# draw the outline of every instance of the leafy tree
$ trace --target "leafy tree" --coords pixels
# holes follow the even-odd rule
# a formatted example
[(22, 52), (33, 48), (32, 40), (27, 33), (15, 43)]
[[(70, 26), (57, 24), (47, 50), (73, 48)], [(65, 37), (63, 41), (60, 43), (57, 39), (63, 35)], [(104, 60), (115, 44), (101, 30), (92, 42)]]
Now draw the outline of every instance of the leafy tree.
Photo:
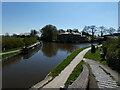
[(30, 36), (34, 36), (33, 37), (37, 35), (38, 34), (38, 30), (37, 32), (34, 28), (34, 30), (31, 30), (30, 35)]
[(23, 41), (25, 44), (25, 46), (28, 46), (37, 42), (37, 37), (32, 37), (28, 38), (24, 38)]
[(111, 39), (107, 41), (103, 44), (103, 48), (104, 46), (106, 48), (106, 52), (107, 62), (108, 66), (109, 66), (113, 69), (118, 70), (116, 71), (120, 72), (120, 36), (116, 39)]
[(42, 34), (41, 35), (41, 39), (45, 41), (53, 41), (57, 40), (57, 28), (55, 26), (51, 25), (47, 25), (40, 30)]
[(24, 46), (24, 42), (19, 38), (13, 37), (3, 37), (2, 40), (2, 47), (3, 51), (5, 47), (5, 49), (10, 49), (14, 48), (23, 47)]

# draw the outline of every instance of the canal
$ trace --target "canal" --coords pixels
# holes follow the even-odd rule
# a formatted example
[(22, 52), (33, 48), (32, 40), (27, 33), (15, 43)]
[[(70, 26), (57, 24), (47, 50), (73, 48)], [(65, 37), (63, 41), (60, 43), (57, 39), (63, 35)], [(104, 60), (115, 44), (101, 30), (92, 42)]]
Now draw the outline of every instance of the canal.
[(3, 77), (3, 83), (2, 81), (3, 87), (4, 88), (28, 88), (39, 82), (43, 80), (49, 72), (53, 69), (69, 55), (74, 51), (80, 48), (89, 46), (91, 45), (90, 43), (80, 44), (71, 44), (53, 43), (44, 43), (42, 46), (38, 46), (37, 48), (26, 55), (20, 55), (16, 56), (8, 61), (3, 63), (2, 73)]

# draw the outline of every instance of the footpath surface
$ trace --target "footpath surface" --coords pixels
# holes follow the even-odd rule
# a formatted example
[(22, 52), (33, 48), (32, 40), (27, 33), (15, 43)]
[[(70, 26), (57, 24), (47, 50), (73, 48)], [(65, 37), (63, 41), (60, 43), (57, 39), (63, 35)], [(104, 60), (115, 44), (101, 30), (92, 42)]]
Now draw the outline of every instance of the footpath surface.
[(88, 50), (90, 50), (90, 48), (88, 48), (84, 50), (79, 53), (67, 67), (57, 76), (50, 82), (41, 89), (50, 88), (60, 88), (60, 86), (64, 86), (64, 85), (67, 80), (69, 76), (72, 72), (78, 63), (82, 60), (84, 55), (85, 55)]
[(88, 59), (84, 58), (83, 60), (89, 64), (91, 68), (92, 72), (94, 75), (97, 82), (99, 88), (104, 90), (105, 89), (109, 89), (120, 90), (120, 86), (117, 85), (117, 82), (119, 82), (119, 74), (111, 69), (107, 66), (93, 60)]
[(2, 55), (10, 53), (19, 52), (20, 50), (21, 49), (17, 50), (11, 51), (8, 52), (0, 53), (0, 55)]

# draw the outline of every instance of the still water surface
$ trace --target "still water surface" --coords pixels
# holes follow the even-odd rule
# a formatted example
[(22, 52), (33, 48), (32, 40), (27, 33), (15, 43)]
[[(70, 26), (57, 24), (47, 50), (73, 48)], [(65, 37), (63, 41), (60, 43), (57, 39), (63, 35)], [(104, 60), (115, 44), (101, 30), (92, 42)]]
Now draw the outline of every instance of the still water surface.
[(84, 47), (86, 47), (92, 45), (88, 43), (82, 44), (70, 44), (52, 43), (45, 43), (41, 46), (38, 46), (35, 50), (30, 52), (29, 54), (25, 55), (20, 55), (13, 58), (7, 62), (6, 61), (3, 65), (3, 83), (3, 88), (28, 88), (40, 81), (44, 79), (49, 72), (54, 68), (61, 62), (69, 55), (74, 51), (77, 49)]

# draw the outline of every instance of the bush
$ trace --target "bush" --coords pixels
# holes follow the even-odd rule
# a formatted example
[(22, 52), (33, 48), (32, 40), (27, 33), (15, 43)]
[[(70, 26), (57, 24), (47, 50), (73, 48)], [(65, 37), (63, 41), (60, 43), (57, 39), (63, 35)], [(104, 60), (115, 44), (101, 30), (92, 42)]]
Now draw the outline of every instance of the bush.
[(103, 52), (107, 53), (106, 54), (107, 60), (108, 67), (109, 66), (113, 69), (118, 70), (116, 71), (120, 72), (120, 37), (117, 39), (113, 39), (109, 40), (105, 43), (103, 45)]
[(3, 37), (2, 40), (2, 51), (5, 47), (5, 49), (10, 49), (19, 47), (23, 47), (24, 46), (24, 42), (19, 38), (11, 37)]
[(25, 44), (25, 46), (28, 46), (33, 44), (37, 42), (37, 37), (31, 37), (29, 38), (24, 38), (23, 41)]

